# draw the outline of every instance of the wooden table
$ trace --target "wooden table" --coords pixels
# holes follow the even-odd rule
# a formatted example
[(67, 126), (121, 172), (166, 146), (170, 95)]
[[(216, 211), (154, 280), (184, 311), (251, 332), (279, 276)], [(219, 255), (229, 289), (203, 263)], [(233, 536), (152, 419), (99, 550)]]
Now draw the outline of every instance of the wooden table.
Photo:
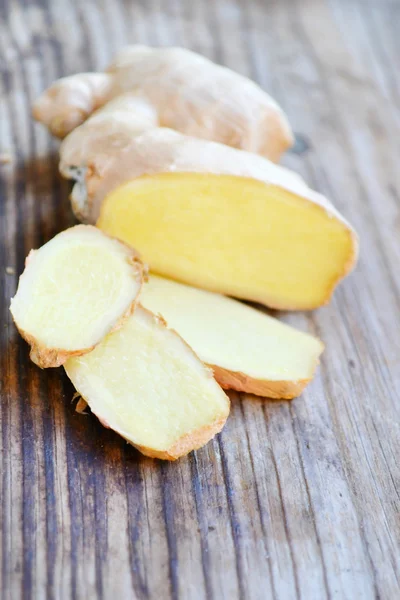
[[(0, 16), (1, 72), (1, 330), (1, 580), (3, 600), (24, 598), (125, 599), (229, 599), (390, 599), (400, 598), (400, 291), (400, 78), (400, 3), (389, 0), (150, 0), (54, 0), (2, 0)], [(329, 196), (361, 233), (361, 255), (358, 270), (339, 288), (330, 306), (312, 313), (282, 314), (279, 318), (320, 336), (327, 344), (317, 378), (299, 400), (280, 403), (232, 393), (232, 414), (222, 434), (197, 453), (171, 464), (144, 458), (118, 436), (102, 428), (95, 418), (74, 412), (73, 389), (61, 369), (41, 371), (29, 361), (27, 345), (17, 335), (7, 309), (27, 252), (74, 222), (67, 198), (70, 186), (57, 175), (57, 143), (29, 117), (32, 101), (48, 84), (61, 75), (104, 67), (116, 49), (128, 42), (187, 46), (256, 79), (282, 103), (297, 134), (296, 146), (283, 162), (303, 174), (312, 186)]]

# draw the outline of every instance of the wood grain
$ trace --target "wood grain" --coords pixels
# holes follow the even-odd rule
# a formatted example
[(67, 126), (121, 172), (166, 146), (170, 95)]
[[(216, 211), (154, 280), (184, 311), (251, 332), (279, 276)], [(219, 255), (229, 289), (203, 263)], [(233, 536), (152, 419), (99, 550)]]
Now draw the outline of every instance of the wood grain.
[[(400, 172), (397, 165), (400, 151), (399, 2), (388, 0), (170, 0), (98, 0), (4, 0), (0, 4), (1, 101), (0, 262), (2, 283), (0, 296), (1, 428), (0, 478), (1, 510), (1, 598), (18, 598), (249, 599), (400, 598), (400, 276)], [(69, 186), (57, 176), (57, 143), (29, 117), (32, 100), (58, 76), (104, 67), (115, 50), (127, 42), (187, 46), (256, 79), (282, 103), (297, 133), (297, 144), (284, 162), (304, 175), (312, 186), (329, 196), (361, 233), (361, 258), (356, 272), (341, 286), (330, 306), (312, 313), (279, 315), (281, 319), (320, 336), (327, 345), (317, 377), (301, 398), (291, 403), (266, 401), (244, 395), (232, 394), (232, 415), (220, 436), (201, 450), (171, 465), (145, 458), (90, 416), (75, 414), (72, 389), (61, 369), (41, 371), (29, 362), (27, 348), (14, 329), (7, 309), (27, 252), (74, 222), (67, 199)]]

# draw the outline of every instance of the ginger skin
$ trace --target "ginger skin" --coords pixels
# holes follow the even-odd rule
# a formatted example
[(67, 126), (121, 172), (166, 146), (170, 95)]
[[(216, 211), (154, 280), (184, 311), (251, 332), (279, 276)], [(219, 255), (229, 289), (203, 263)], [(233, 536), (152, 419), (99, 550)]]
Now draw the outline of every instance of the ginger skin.
[(293, 135), (285, 115), (276, 102), (254, 82), (191, 51), (181, 48), (151, 48), (143, 46), (129, 46), (120, 52), (105, 73), (83, 73), (60, 79), (44, 92), (35, 103), (33, 110), (34, 117), (46, 125), (54, 135), (63, 138), (84, 121), (97, 109), (125, 93), (129, 93), (144, 102), (155, 112), (157, 119), (156, 125), (171, 128), (188, 135), (222, 143), (237, 148), (260, 154), (274, 161), (278, 161), (282, 153), (293, 144)]

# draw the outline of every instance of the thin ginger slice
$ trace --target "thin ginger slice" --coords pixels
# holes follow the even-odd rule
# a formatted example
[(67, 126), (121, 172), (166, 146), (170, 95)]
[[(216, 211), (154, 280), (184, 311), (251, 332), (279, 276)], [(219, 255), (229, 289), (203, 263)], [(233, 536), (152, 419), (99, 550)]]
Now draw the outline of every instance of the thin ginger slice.
[(147, 456), (170, 460), (174, 460), (204, 445), (222, 429), (229, 413), (229, 400), (212, 376), (212, 371), (204, 365), (177, 333), (167, 328), (163, 320), (139, 306), (120, 329), (111, 333), (91, 352), (83, 356), (70, 358), (64, 366), (69, 377), (80, 394), (103, 425), (116, 431)]
[(141, 304), (155, 313), (161, 314), (168, 324), (182, 336), (204, 362), (212, 367), (216, 379), (223, 388), (256, 394), (260, 396), (289, 399), (298, 396), (312, 379), (323, 348), (322, 342), (314, 337), (299, 331), (259, 311), (233, 299), (178, 283), (152, 274), (142, 290)]
[(143, 176), (117, 187), (104, 199), (97, 225), (105, 232), (136, 246), (154, 272), (204, 289), (258, 302), (279, 309), (312, 309), (328, 302), (336, 285), (353, 266), (356, 255), (356, 244), (353, 231), (344, 221), (328, 211), (325, 206), (312, 202), (281, 187), (238, 176), (186, 173), (164, 173), (150, 176)]
[(124, 319), (134, 310), (142, 284), (143, 268), (136, 252), (121, 242), (106, 235), (93, 226), (78, 225), (60, 233), (38, 250), (31, 251), (26, 261), (26, 267), (20, 278), (16, 294), (12, 300), (10, 309), (18, 330), (31, 347), (31, 359), (40, 367), (56, 367), (64, 363), (69, 356), (90, 352), (101, 339), (113, 329), (121, 325)]

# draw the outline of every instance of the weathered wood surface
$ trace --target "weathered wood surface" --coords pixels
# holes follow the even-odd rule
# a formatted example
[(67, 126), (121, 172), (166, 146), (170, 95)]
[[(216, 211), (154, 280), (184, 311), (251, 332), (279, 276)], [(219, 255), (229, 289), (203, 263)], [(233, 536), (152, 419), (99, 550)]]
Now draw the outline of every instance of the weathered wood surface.
[[(1, 339), (1, 596), (4, 600), (21, 598), (248, 599), (400, 598), (400, 558), (400, 293), (400, 155), (399, 2), (387, 0), (169, 0), (97, 0), (1, 0), (0, 5), (1, 85)], [(299, 137), (296, 148), (284, 161), (330, 197), (361, 232), (362, 254), (356, 272), (341, 286), (330, 306), (310, 314), (281, 315), (285, 320), (322, 337), (327, 345), (316, 380), (301, 398), (289, 404), (233, 395), (232, 414), (222, 434), (205, 448), (174, 464), (164, 464), (143, 457), (91, 417), (77, 415), (71, 402), (74, 390), (61, 369), (42, 372), (29, 361), (27, 347), (16, 334), (7, 308), (28, 251), (74, 222), (67, 199), (68, 186), (57, 174), (56, 142), (30, 118), (30, 104), (42, 89), (60, 75), (103, 67), (117, 48), (127, 42), (185, 45), (256, 79), (283, 104)]]

